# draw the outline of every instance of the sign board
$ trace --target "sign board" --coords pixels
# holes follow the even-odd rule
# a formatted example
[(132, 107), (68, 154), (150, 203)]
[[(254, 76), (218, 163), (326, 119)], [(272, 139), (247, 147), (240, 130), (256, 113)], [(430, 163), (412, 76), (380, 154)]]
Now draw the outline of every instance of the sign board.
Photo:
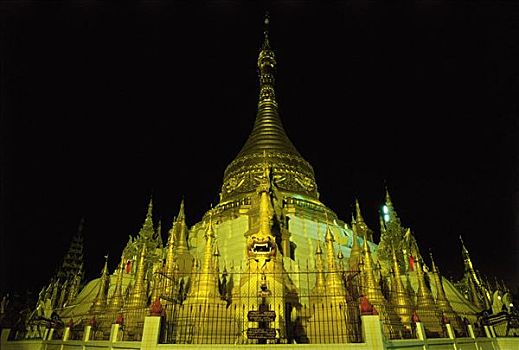
[(247, 331), (247, 337), (250, 339), (275, 339), (276, 337), (276, 330), (273, 328), (248, 328)]
[(275, 321), (276, 315), (275, 311), (271, 310), (261, 311), (255, 310), (253, 310), (248, 312), (248, 320), (251, 322), (271, 322)]

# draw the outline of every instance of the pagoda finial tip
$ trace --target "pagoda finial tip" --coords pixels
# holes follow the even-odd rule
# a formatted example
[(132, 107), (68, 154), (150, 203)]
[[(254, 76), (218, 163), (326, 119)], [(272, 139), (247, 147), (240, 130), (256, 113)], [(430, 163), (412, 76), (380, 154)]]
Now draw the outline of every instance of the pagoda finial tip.
[(264, 23), (264, 38), (263, 49), (268, 49), (269, 47), (269, 41), (268, 36), (270, 20), (269, 13), (268, 11), (265, 12)]

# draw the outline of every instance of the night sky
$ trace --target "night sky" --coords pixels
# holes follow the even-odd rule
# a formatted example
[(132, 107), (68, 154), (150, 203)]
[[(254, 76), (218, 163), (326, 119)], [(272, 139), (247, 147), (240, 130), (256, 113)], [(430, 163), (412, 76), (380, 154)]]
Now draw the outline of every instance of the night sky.
[(235, 158), (253, 126), (258, 96), (256, 61), (261, 44), (264, 12), (268, 7), (271, 18), (270, 39), (278, 61), (276, 92), (284, 128), (297, 149), (314, 167), (321, 201), (349, 222), (355, 197), (359, 198), (365, 219), (378, 237), (378, 217), (386, 183), (403, 225), (412, 228), (427, 262), (429, 249), (446, 277), (461, 278), (463, 268), (458, 235), (462, 236), (476, 266), (483, 274), (505, 280), (513, 290), (519, 285), (519, 3), (515, 1), (378, 1), (356, 0), (321, 5), (300, 1), (280, 1), (271, 6), (244, 5), (237, 1), (208, 2), (199, 6), (165, 1), (141, 2), (131, 6), (85, 1), (51, 2), (5, 1), (0, 4), (1, 219), (0, 291), (40, 290), (58, 268), (82, 217), (86, 218), (84, 230), (87, 278), (98, 276), (106, 253), (113, 271), (130, 234), (137, 235), (144, 219), (148, 200), (153, 193), (155, 221), (162, 220), (163, 239), (184, 196), (188, 226), (197, 222), (205, 211), (217, 203), (224, 169)]

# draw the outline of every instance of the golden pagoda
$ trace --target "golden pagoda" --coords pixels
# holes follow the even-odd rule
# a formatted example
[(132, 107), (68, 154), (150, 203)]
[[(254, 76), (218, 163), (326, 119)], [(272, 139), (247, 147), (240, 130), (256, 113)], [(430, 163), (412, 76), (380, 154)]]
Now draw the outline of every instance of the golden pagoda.
[[(275, 92), (276, 59), (270, 41), (266, 16), (263, 43), (258, 56), (259, 95), (256, 118), (251, 132), (242, 149), (224, 171), (219, 203), (206, 212), (198, 222), (191, 226), (187, 225), (183, 198), (163, 246), (159, 228), (154, 230), (151, 199), (142, 228), (136, 237), (130, 237), (114, 274), (110, 277), (106, 263), (100, 278), (86, 284), (79, 294), (73, 280), (69, 288), (74, 297), (57, 310), (61, 317), (81, 321), (87, 316), (104, 314), (106, 322), (125, 319), (125, 338), (138, 341), (145, 315), (160, 315), (164, 321), (161, 342), (182, 344), (335, 343), (362, 342), (359, 300), (367, 300), (381, 319), (385, 336), (392, 339), (410, 336), (415, 312), (423, 321), (427, 331), (442, 332), (441, 313), (456, 321), (455, 327), (461, 332), (460, 315), (473, 322), (481, 308), (481, 285), (465, 247), (463, 252), (472, 299), (465, 298), (450, 281), (441, 278), (435, 264), (430, 275), (419, 253), (416, 238), (409, 228), (403, 227), (387, 188), (380, 220), (380, 241), (378, 245), (373, 240), (374, 232), (367, 225), (361, 212), (359, 200), (355, 200), (355, 214), (350, 227), (320, 200), (313, 168), (301, 155), (287, 136), (279, 115)], [(52, 288), (43, 293), (53, 299)]]

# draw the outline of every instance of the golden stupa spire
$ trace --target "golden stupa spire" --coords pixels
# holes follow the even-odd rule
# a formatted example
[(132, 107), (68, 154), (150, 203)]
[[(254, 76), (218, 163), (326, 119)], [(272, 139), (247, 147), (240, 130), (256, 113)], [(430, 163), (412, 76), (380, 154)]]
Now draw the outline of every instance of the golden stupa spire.
[(384, 304), (385, 300), (379, 287), (376, 281), (374, 274), (373, 262), (370, 249), (368, 243), (366, 236), (364, 236), (362, 251), (363, 253), (363, 260), (362, 258), (363, 266), (362, 270), (364, 277), (363, 275), (364, 287), (364, 294), (368, 299), (370, 303), (376, 306)]
[(90, 309), (91, 313), (96, 313), (101, 311), (105, 309), (107, 304), (107, 296), (109, 284), (108, 263), (108, 255), (105, 255), (105, 261), (104, 266), (102, 270), (101, 275), (99, 282), (99, 288), (95, 299)]
[(432, 272), (428, 273), (432, 275), (436, 289), (436, 304), (439, 309), (447, 318), (455, 328), (457, 330), (460, 332), (464, 332), (464, 326), (459, 317), (454, 311), (446, 295), (442, 282), (442, 278), (440, 274), (439, 270), (434, 260), (432, 253), (430, 251), (431, 267)]
[(404, 325), (410, 325), (413, 311), (413, 305), (405, 288), (402, 281), (400, 268), (394, 247), (392, 247), (393, 273), (393, 277), (390, 297), (396, 313), (401, 319), (401, 320)]
[(174, 282), (175, 276), (174, 277), (176, 266), (177, 266), (176, 259), (175, 247), (176, 243), (175, 236), (175, 224), (176, 220), (174, 220), (172, 227), (168, 233), (168, 238), (166, 246), (166, 251), (165, 266), (164, 270), (165, 274), (164, 285), (164, 295), (168, 298), (172, 298)]
[(187, 235), (187, 228), (185, 215), (184, 204), (184, 199), (182, 198), (180, 206), (179, 212), (175, 226), (177, 227), (178, 232), (177, 243), (176, 248), (179, 253), (188, 252)]
[(441, 321), (441, 316), (433, 298), (432, 294), (426, 283), (423, 267), (423, 261), (417, 251), (415, 265), (417, 284), (418, 282), (416, 305), (416, 312), (421, 320), (428, 329), (439, 332), (442, 330)]
[(340, 272), (337, 266), (336, 257), (334, 247), (334, 236), (330, 228), (327, 223), (325, 239), (326, 247), (326, 253), (328, 272), (326, 278), (326, 295), (330, 297), (337, 297), (344, 298), (346, 293), (343, 280)]
[(303, 159), (286, 134), (279, 116), (274, 86), (275, 80), (276, 61), (274, 52), (271, 47), (269, 35), (269, 27), (270, 19), (267, 13), (264, 22), (264, 38), (257, 62), (259, 81), (259, 93), (257, 114), (252, 131), (238, 155), (225, 170), (224, 181), (220, 199), (225, 200), (238, 194), (245, 193), (252, 193), (254, 187), (248, 182), (251, 174), (258, 175), (259, 171), (257, 165), (262, 162), (262, 156), (265, 151), (272, 160), (274, 167), (275, 174), (286, 177), (297, 175), (298, 182), (287, 182), (280, 187), (285, 186), (284, 190), (294, 192), (301, 193), (317, 199), (317, 188), (313, 170), (310, 164)]
[(141, 241), (141, 245), (139, 257), (137, 264), (134, 280), (134, 284), (129, 297), (125, 305), (126, 309), (135, 308), (145, 307), (147, 302), (147, 293), (144, 281), (145, 276), (146, 272), (145, 260), (147, 247), (145, 241)]
[(357, 198), (355, 200), (355, 219), (354, 221), (357, 228), (357, 234), (359, 235), (366, 236), (369, 241), (373, 241), (373, 232), (367, 225), (362, 215), (359, 202)]
[(220, 300), (219, 287), (218, 272), (214, 263), (215, 255), (214, 257), (215, 248), (214, 250), (216, 236), (214, 230), (212, 220), (212, 210), (209, 213), (209, 220), (205, 234), (206, 243), (203, 253), (201, 266), (196, 273), (195, 278), (189, 292), (186, 302), (191, 303), (208, 301), (210, 299), (211, 301)]
[(433, 275), (437, 293), (436, 300), (437, 303), (440, 307), (440, 304), (444, 302), (448, 302), (441, 280), (441, 278), (438, 267), (435, 263), (433, 256), (433, 255), (430, 251), (429, 256), (430, 254), (431, 264), (431, 270)]
[(139, 233), (139, 235), (147, 240), (151, 239), (154, 235), (153, 222), (153, 216), (152, 218), (153, 208), (152, 199), (151, 197), (148, 205), (146, 217), (143, 225)]
[(123, 256), (118, 267), (116, 283), (115, 289), (112, 295), (109, 307), (110, 311), (119, 311), (122, 307), (124, 303), (122, 287), (123, 278), (125, 262)]
[(477, 275), (472, 262), (468, 251), (465, 245), (461, 235), (459, 236), (462, 246), (462, 255), (464, 260), (465, 270), (470, 276), (478, 287), (481, 287), (481, 283)]
[(388, 187), (386, 185), (385, 190), (385, 201), (386, 205), (390, 206), (394, 205), (392, 203), (391, 197), (389, 193)]
[(278, 105), (276, 100), (274, 87), (275, 81), (274, 75), (277, 63), (275, 59), (275, 55), (270, 45), (269, 38), (269, 23), (270, 19), (267, 13), (265, 19), (264, 38), (261, 50), (259, 54), (257, 63), (260, 87), (257, 115), (253, 130), (238, 156), (239, 157), (243, 155), (259, 151), (278, 151), (295, 155), (300, 156), (296, 149), (288, 138), (284, 130), (278, 114)]
[(355, 222), (359, 224), (364, 223), (365, 223), (364, 219), (361, 213), (360, 205), (358, 200), (356, 197), (355, 201), (356, 209), (356, 215)]
[(322, 257), (323, 253), (320, 242), (317, 240), (317, 245), (315, 253), (315, 265), (316, 279), (315, 284), (312, 290), (312, 302), (319, 302), (322, 296), (326, 295), (326, 280), (324, 272), (324, 262)]
[(350, 270), (353, 271), (358, 271), (362, 253), (361, 248), (358, 242), (358, 235), (357, 226), (353, 225), (352, 245), (351, 248), (348, 264)]

